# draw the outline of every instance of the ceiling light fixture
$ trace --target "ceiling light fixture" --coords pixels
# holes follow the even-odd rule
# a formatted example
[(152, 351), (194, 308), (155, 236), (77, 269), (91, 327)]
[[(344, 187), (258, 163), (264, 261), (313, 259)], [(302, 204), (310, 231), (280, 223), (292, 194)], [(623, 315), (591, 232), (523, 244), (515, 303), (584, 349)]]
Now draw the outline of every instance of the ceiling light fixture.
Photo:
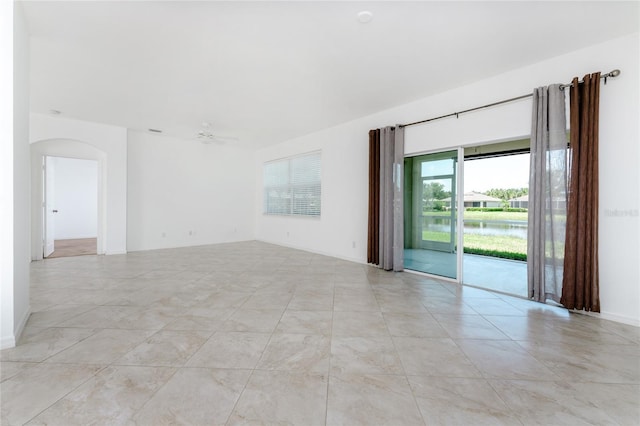
[(162, 130), (158, 129), (149, 128), (148, 131), (154, 133), (162, 133)]
[(373, 18), (373, 13), (369, 11), (362, 11), (357, 14), (357, 18), (358, 22), (363, 23), (369, 23)]
[(49, 112), (51, 115), (60, 115), (61, 113), (61, 111), (53, 109), (50, 109)]

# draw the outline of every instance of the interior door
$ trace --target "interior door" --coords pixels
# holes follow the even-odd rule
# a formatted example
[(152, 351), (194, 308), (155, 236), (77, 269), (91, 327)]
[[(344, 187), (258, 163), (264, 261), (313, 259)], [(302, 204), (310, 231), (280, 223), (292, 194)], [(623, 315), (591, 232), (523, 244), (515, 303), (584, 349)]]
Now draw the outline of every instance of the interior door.
[(54, 157), (45, 156), (43, 162), (43, 181), (44, 185), (43, 216), (43, 235), (44, 233), (43, 243), (44, 257), (50, 256), (54, 250), (54, 234), (55, 218), (54, 216), (57, 211), (55, 209), (55, 164)]

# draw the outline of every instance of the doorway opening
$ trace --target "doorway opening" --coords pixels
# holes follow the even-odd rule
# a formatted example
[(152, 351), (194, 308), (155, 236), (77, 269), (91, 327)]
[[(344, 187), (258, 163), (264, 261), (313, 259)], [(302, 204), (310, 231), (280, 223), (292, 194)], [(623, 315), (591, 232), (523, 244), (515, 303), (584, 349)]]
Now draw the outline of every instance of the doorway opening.
[(92, 160), (50, 156), (43, 156), (43, 258), (50, 258), (97, 254), (98, 218), (98, 161)]
[(464, 249), (463, 272), (463, 283), (470, 285), (523, 297), (527, 297), (527, 263), (528, 201), (529, 167), (529, 139), (483, 146), (465, 149), (464, 170), (464, 182), (463, 245)]
[(404, 260), (405, 268), (451, 279), (460, 283), (524, 297), (527, 295), (527, 238), (528, 216), (529, 138), (404, 158), (404, 213), (405, 235)]

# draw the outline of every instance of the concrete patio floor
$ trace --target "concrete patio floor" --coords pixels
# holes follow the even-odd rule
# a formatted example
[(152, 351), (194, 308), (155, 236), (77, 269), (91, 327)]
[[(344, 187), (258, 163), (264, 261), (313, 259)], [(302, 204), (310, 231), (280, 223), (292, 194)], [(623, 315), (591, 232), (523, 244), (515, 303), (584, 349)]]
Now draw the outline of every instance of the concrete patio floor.
[[(523, 297), (527, 297), (527, 262), (509, 260), (479, 255), (463, 254), (463, 283), (469, 285)], [(456, 279), (456, 254), (429, 250), (411, 249), (405, 249), (405, 268), (413, 270)]]

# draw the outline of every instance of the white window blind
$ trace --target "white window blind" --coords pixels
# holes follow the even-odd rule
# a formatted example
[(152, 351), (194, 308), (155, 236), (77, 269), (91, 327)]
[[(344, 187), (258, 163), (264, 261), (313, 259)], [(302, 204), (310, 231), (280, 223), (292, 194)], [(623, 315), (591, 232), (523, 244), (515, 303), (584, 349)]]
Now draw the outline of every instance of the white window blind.
[(320, 151), (265, 163), (264, 168), (264, 213), (271, 215), (287, 215), (320, 216), (321, 210), (321, 158)]

